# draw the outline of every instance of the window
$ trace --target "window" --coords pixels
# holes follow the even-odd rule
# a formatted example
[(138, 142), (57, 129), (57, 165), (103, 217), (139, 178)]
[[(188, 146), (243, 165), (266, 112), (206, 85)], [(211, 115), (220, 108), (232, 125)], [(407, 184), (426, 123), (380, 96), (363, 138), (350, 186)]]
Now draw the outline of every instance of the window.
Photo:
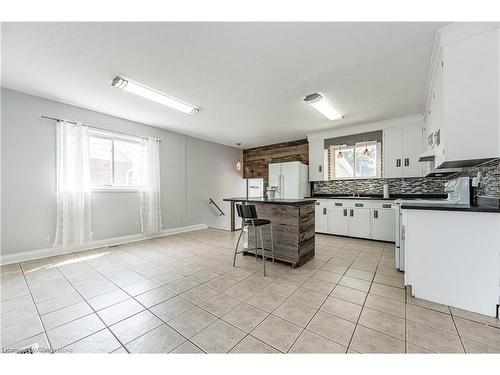
[(381, 177), (381, 146), (380, 142), (373, 141), (369, 142), (356, 143), (354, 146), (340, 145), (330, 146), (328, 150), (328, 180), (339, 179), (370, 178)]
[(136, 189), (141, 187), (142, 146), (140, 141), (123, 137), (111, 135), (108, 133), (93, 131), (89, 138), (90, 152), (90, 175), (91, 185), (93, 189), (104, 189), (108, 188), (119, 189)]

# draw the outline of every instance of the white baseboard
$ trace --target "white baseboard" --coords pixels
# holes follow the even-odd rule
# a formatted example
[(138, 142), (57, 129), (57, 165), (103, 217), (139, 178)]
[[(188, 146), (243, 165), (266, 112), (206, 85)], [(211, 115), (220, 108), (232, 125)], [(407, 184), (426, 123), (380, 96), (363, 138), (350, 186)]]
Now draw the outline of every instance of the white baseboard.
[(74, 252), (124, 244), (148, 239), (161, 237), (197, 230), (209, 228), (206, 224), (199, 224), (195, 225), (162, 230), (158, 233), (146, 235), (141, 234), (137, 234), (94, 241), (83, 244), (79, 246), (68, 246), (54, 247), (42, 249), (27, 251), (11, 254), (1, 255), (0, 260), (0, 264), (4, 265), (32, 260), (42, 258), (70, 253)]

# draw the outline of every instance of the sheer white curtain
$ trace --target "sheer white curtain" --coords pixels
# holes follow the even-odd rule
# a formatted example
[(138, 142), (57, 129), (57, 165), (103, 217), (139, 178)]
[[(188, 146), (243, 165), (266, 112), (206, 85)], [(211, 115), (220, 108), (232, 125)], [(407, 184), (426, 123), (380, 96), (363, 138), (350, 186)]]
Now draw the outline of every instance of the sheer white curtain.
[(160, 171), (159, 140), (152, 138), (148, 138), (142, 140), (142, 164), (143, 182), (144, 186), (140, 194), (141, 225), (143, 234), (159, 233), (162, 229), (161, 218), (161, 210)]
[(89, 133), (88, 128), (80, 123), (72, 124), (60, 120), (57, 124), (57, 222), (54, 246), (78, 245), (92, 240), (91, 222), (89, 156)]

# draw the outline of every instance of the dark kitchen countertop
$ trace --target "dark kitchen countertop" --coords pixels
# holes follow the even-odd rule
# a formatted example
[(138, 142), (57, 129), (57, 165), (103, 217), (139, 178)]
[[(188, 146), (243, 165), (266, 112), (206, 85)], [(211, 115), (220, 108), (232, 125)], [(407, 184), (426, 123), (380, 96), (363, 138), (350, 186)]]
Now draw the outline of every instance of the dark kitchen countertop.
[(436, 205), (436, 206), (425, 204), (404, 204), (400, 207), (405, 210), (417, 210), (440, 211), (447, 211), (470, 212), (487, 212), (496, 213), (500, 214), (500, 208), (491, 206), (471, 206), (469, 207), (448, 205)]
[(479, 206), (462, 207), (441, 205), (431, 206), (433, 205), (417, 205), (405, 204), (400, 207), (403, 209), (421, 210), (442, 211), (454, 211), (465, 212), (496, 213), (500, 213), (500, 208), (497, 207)]
[(316, 198), (293, 199), (280, 199), (256, 198), (234, 197), (226, 198), (222, 201), (239, 202), (264, 203), (269, 204), (294, 205), (301, 205), (312, 204), (316, 202)]
[(500, 213), (500, 199), (492, 197), (478, 197), (478, 205), (469, 207), (449, 205), (434, 205), (427, 203), (403, 204), (400, 208), (404, 209), (431, 210), (448, 211), (475, 212)]
[(393, 194), (388, 198), (383, 198), (383, 195), (371, 194), (362, 195), (358, 196), (342, 195), (330, 194), (315, 194), (310, 198), (321, 199), (348, 199), (371, 200), (390, 200), (403, 199), (407, 200), (414, 199), (445, 199), (447, 196), (447, 194)]

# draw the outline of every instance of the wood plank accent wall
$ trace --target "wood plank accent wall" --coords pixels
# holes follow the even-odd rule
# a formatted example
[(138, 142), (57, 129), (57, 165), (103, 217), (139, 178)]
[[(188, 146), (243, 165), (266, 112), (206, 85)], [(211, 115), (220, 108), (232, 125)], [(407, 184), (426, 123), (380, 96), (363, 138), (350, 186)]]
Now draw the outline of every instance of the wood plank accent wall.
[(308, 155), (309, 157), (308, 149), (309, 147), (307, 139), (281, 143), (243, 150), (243, 167), (244, 169), (243, 178), (264, 178), (264, 185), (267, 186), (268, 176), (268, 166), (270, 163), (274, 163), (294, 161), (299, 161), (305, 164), (309, 164)]

